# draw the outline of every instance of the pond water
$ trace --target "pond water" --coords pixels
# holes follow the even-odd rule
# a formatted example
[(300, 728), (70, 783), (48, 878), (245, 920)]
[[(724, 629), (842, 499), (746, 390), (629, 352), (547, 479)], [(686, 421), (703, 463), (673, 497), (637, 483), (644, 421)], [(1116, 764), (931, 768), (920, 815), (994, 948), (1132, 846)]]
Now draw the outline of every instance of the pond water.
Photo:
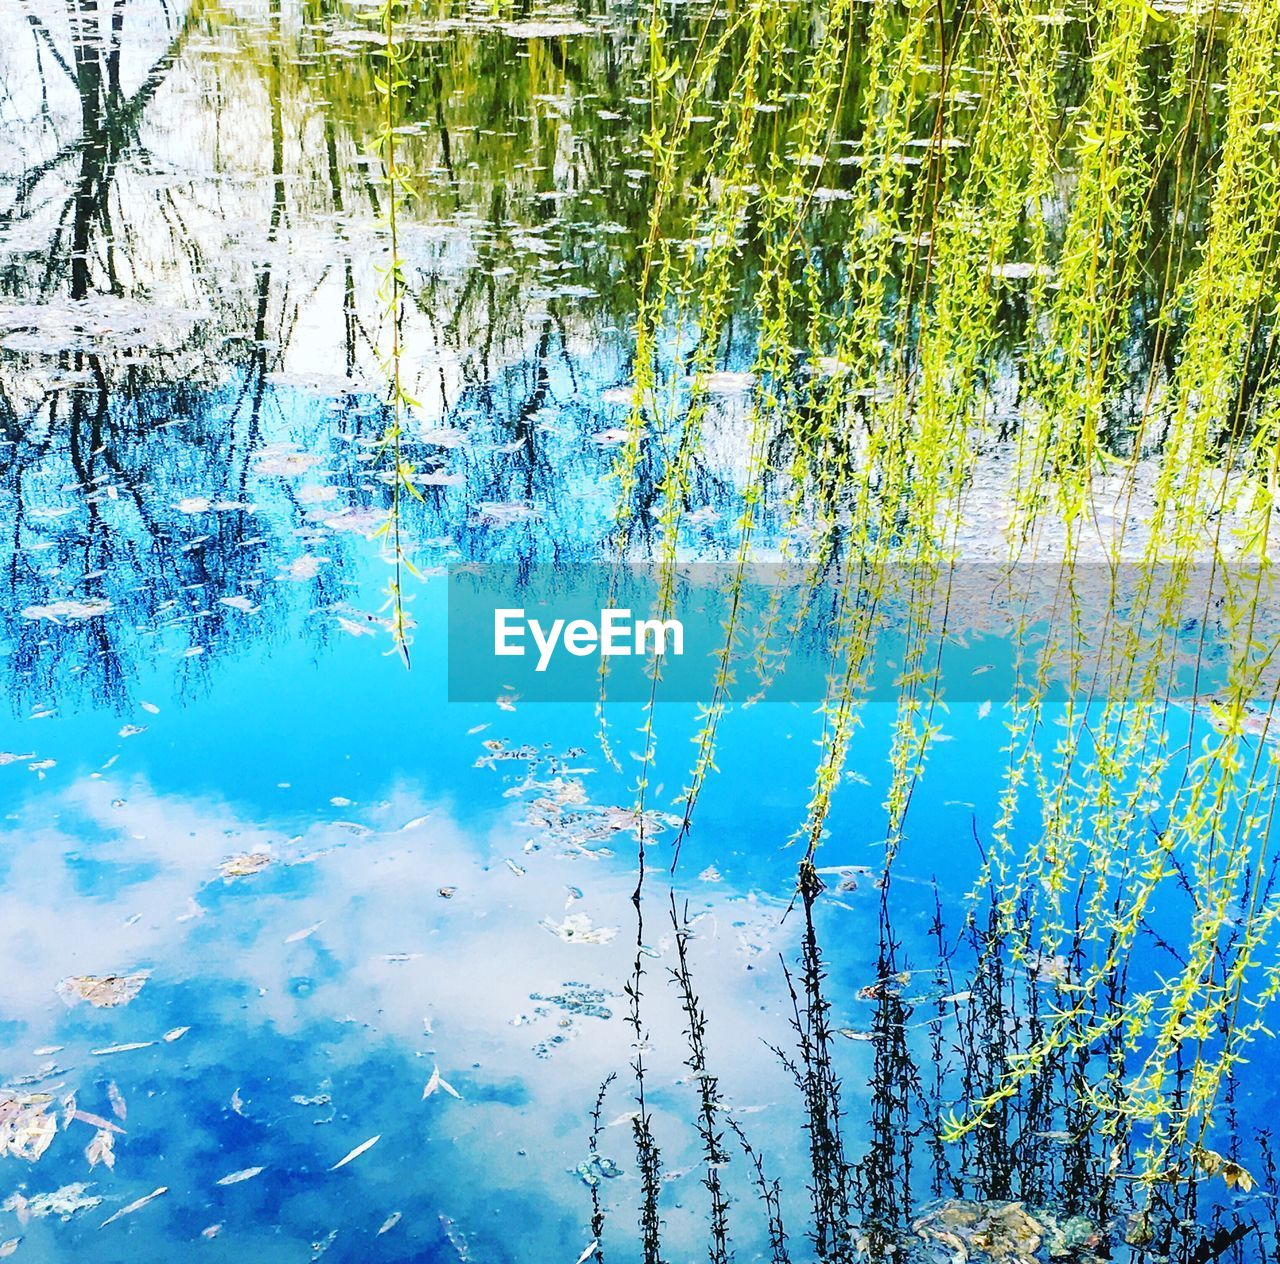
[[(676, 986), (677, 905), (686, 918), (718, 1093), (780, 1181), (795, 1260), (816, 1258), (804, 1232), (811, 1158), (802, 1097), (775, 1047), (793, 1048), (791, 994), (805, 924), (795, 906), (797, 847), (824, 725), (818, 701), (767, 701), (726, 715), (695, 824), (669, 871), (701, 711), (692, 700), (663, 701), (647, 796), (648, 895), (637, 941), (636, 777), (646, 706), (609, 703), (610, 762), (594, 702), (449, 701), (446, 568), (499, 563), (517, 577), (611, 559), (618, 454), (630, 405), (633, 263), (649, 222), (642, 39), (628, 6), (424, 12), (403, 143), (418, 184), (400, 244), (413, 281), (402, 330), (413, 412), (408, 435), (420, 496), (403, 513), (414, 568), (403, 589), (413, 628), (408, 671), (389, 631), (384, 377), (387, 192), (369, 147), (378, 125), (368, 24), (336, 4), (121, 2), (59, 6), (3, 0), (0, 255), (0, 676), (0, 1083), (34, 1132), (0, 1159), (0, 1239), (19, 1260), (306, 1259), (567, 1262), (592, 1248), (592, 1189), (604, 1201), (609, 1258), (645, 1259), (635, 1226), (644, 1183), (634, 1143), (628, 984), (643, 969), (647, 1105), (661, 1149), (665, 1259), (701, 1258), (708, 1226), (698, 1087)], [(907, 1038), (924, 1049), (939, 997), (937, 915), (958, 933), (1010, 759), (999, 694), (979, 686), (951, 704), (908, 814), (890, 904), (899, 993), (921, 1008)], [(859, 1156), (874, 1139), (879, 1047), (872, 1038), (886, 957), (878, 881), (896, 704), (870, 700), (819, 853), (829, 892), (819, 908), (848, 1148)], [(728, 330), (680, 540), (684, 559), (732, 561), (746, 472), (744, 385), (753, 339), (746, 320)], [(737, 1259), (776, 1259), (749, 1166), (735, 1157), (723, 1179), (738, 1208)], [(1266, 1053), (1232, 1098), (1237, 1114), (1262, 1120), (1274, 1106), (1274, 1060)], [(634, 557), (655, 550), (657, 455), (643, 455)], [(1269, 1215), (1263, 1192), (1215, 1190), (1202, 1201)], [(761, 554), (777, 560), (782, 506), (762, 508)], [(671, 6), (675, 39), (694, 39), (698, 6)], [(1151, 945), (1133, 958), (1135, 979), (1164, 968)], [(1213, 728), (1187, 715), (1182, 731), (1197, 746)], [(594, 1146), (590, 1111), (611, 1074)]]

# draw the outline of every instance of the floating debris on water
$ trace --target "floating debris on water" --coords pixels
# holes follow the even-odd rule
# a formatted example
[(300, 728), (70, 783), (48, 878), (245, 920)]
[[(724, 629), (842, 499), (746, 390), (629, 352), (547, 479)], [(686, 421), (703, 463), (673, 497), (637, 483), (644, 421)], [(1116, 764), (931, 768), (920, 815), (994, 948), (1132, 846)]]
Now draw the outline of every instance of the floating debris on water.
[(612, 941), (618, 933), (616, 928), (606, 927), (595, 927), (590, 918), (583, 914), (568, 915), (559, 925), (555, 923), (549, 918), (544, 918), (541, 923), (543, 927), (566, 943), (594, 945), (603, 945)]
[(272, 864), (272, 856), (266, 851), (246, 853), (230, 857), (219, 864), (219, 872), (226, 882), (234, 879), (253, 876), (262, 872)]
[(335, 1171), (345, 1166), (371, 1149), (381, 1138), (381, 1133), (370, 1138), (353, 1149), (338, 1161), (330, 1170)]
[(229, 1186), (245, 1182), (258, 1176), (266, 1169), (262, 1166), (254, 1166), (230, 1173), (217, 1180), (216, 1184), (220, 1186)]
[(48, 1113), (52, 1100), (46, 1093), (24, 1097), (12, 1097), (0, 1099), (0, 1156), (8, 1155), (31, 1162), (38, 1161), (48, 1149), (57, 1130), (57, 1119)]
[(56, 988), (58, 994), (68, 1005), (83, 1000), (95, 1007), (108, 1008), (126, 1005), (137, 997), (150, 974), (149, 970), (123, 975), (86, 976), (73, 976), (61, 981)]
[(104, 1228), (122, 1218), (135, 1213), (157, 1199), (168, 1193), (168, 1187), (161, 1186), (117, 1211), (100, 1224), (100, 1228)]
[(602, 1180), (613, 1179), (622, 1175), (623, 1169), (613, 1159), (593, 1153), (588, 1159), (579, 1164), (575, 1170), (582, 1182), (589, 1187), (598, 1186)]
[(456, 1099), (461, 1099), (462, 1094), (440, 1075), (438, 1065), (434, 1065), (432, 1073), (422, 1093), (422, 1100), (426, 1100), (435, 1094), (438, 1090), (446, 1093)]
[(540, 993), (530, 993), (530, 1000), (554, 1006), (575, 1017), (592, 1017), (606, 1020), (612, 1018), (612, 1012), (605, 1003), (614, 994), (604, 989), (577, 982), (565, 982), (562, 991), (548, 995)]
[(27, 1196), (15, 1192), (0, 1206), (0, 1210), (15, 1214), (23, 1224), (30, 1219), (56, 1218), (67, 1221), (81, 1212), (94, 1209), (103, 1202), (102, 1196), (88, 1194), (89, 1184), (76, 1182), (63, 1186), (52, 1192)]

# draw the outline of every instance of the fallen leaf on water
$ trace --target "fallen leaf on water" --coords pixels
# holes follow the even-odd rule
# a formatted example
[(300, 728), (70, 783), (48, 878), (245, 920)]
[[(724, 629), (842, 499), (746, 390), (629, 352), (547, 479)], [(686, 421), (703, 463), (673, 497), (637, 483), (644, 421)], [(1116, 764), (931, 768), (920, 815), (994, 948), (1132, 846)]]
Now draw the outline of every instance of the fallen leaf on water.
[(98, 1129), (103, 1129), (124, 1135), (125, 1130), (113, 1122), (95, 1114), (77, 1109), (73, 1113), (71, 1117), (73, 1120), (88, 1124)]
[(216, 1183), (220, 1186), (228, 1186), (240, 1183), (254, 1178), (265, 1169), (261, 1166), (255, 1166), (231, 1173), (219, 1179)]
[(105, 1056), (139, 1050), (153, 1046), (156, 1041), (146, 1041), (142, 1042), (132, 1042), (89, 1050), (92, 1056)]
[(56, 1216), (66, 1221), (79, 1212), (97, 1207), (103, 1201), (101, 1197), (87, 1194), (88, 1185), (84, 1183), (72, 1183), (48, 1193), (34, 1195), (28, 1198), (20, 1193), (13, 1194), (0, 1206), (0, 1210), (14, 1213), (21, 1224), (26, 1224), (30, 1219)]
[(22, 616), (27, 619), (46, 619), (57, 624), (62, 617), (74, 620), (82, 620), (100, 616), (108, 612), (112, 608), (109, 600), (91, 598), (83, 601), (71, 599), (62, 600), (46, 605), (36, 605), (25, 608), (22, 612)]
[(432, 1074), (422, 1094), (422, 1100), (425, 1100), (434, 1094), (437, 1090), (441, 1089), (457, 1099), (461, 1100), (461, 1094), (450, 1084), (440, 1076), (438, 1065), (434, 1065)]
[(282, 445), (275, 445), (263, 450), (255, 460), (255, 471), (260, 474), (275, 474), (290, 477), (301, 475), (320, 462), (320, 457), (315, 454), (289, 450)]
[(1252, 1191), (1255, 1183), (1254, 1179), (1248, 1171), (1235, 1162), (1229, 1161), (1222, 1166), (1221, 1173), (1225, 1182), (1230, 1189), (1238, 1187), (1246, 1194)]
[(218, 868), (223, 879), (229, 881), (236, 878), (252, 876), (267, 868), (272, 862), (271, 856), (264, 852), (252, 852), (233, 856), (222, 862)]
[(328, 558), (309, 555), (303, 555), (291, 561), (280, 577), (296, 582), (302, 582), (317, 577), (322, 563), (328, 561)]
[(150, 971), (140, 971), (131, 974), (98, 976), (73, 976), (63, 980), (58, 984), (56, 990), (67, 1005), (83, 999), (95, 1007), (106, 1008), (127, 1004), (137, 996), (149, 976)]
[(57, 1130), (57, 1120), (46, 1111), (51, 1099), (46, 1094), (39, 1094), (28, 1097), (0, 1099), (0, 1156), (7, 1154), (33, 1162), (38, 1160), (48, 1148)]
[(611, 941), (617, 934), (616, 929), (604, 927), (597, 928), (593, 926), (589, 918), (581, 913), (567, 916), (559, 926), (546, 917), (541, 923), (543, 927), (565, 942), (602, 945)]
[(117, 1211), (101, 1224), (99, 1228), (104, 1228), (122, 1217), (132, 1214), (168, 1192), (168, 1188), (163, 1186), (157, 1188), (151, 1193), (138, 1199)]
[(335, 1171), (341, 1168), (371, 1149), (380, 1139), (380, 1134), (372, 1137), (353, 1149), (334, 1165), (330, 1170)]
[(100, 1162), (106, 1165), (108, 1169), (114, 1169), (115, 1160), (114, 1149), (114, 1137), (112, 1132), (104, 1129), (96, 1133), (86, 1149), (85, 1154), (91, 1168), (96, 1167)]

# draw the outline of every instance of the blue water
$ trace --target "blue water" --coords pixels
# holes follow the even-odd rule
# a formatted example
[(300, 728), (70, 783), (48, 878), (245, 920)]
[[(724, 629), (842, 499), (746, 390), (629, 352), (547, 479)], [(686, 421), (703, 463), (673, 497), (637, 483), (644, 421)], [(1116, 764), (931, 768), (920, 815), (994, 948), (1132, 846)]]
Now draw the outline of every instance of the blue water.
[[(21, 1236), (23, 1259), (159, 1260), (198, 1246), (209, 1258), (519, 1260), (573, 1258), (587, 1245), (586, 1116), (600, 1082), (629, 1058), (623, 989), (633, 953), (634, 836), (601, 813), (633, 804), (640, 706), (614, 703), (606, 710), (622, 769), (603, 758), (593, 704), (448, 703), (443, 577), (430, 574), (407, 589), (416, 624), (408, 672), (380, 621), (389, 568), (370, 532), (345, 532), (339, 511), (380, 503), (351, 473), (325, 397), (284, 388), (270, 402), (271, 426), (243, 456), (243, 477), (167, 477), (157, 464), (89, 507), (68, 490), (47, 495), (70, 513), (27, 521), (11, 562), (41, 561), (7, 607), (5, 656), (13, 706), (0, 724), (4, 818), (0, 850), (0, 960), (4, 961), (0, 1064), (16, 1092), (49, 1094), (59, 1130), (39, 1161), (5, 1160), (3, 1194), (32, 1198), (84, 1182), (86, 1205), (67, 1218), (2, 1212), (0, 1237)], [(726, 1093), (760, 1136), (780, 1174), (802, 1171), (795, 1091), (765, 1042), (786, 1038), (786, 1006), (778, 953), (794, 955), (796, 923), (784, 919), (821, 719), (813, 704), (762, 703), (726, 718), (718, 761), (674, 880), (697, 920), (696, 959)], [(670, 984), (671, 926), (663, 919), (670, 831), (657, 834), (647, 937), (652, 1099), (671, 1179), (666, 1210), (673, 1241), (696, 1241), (703, 1213), (683, 1040)], [(526, 523), (468, 535), (478, 510), (467, 486), (415, 510), (415, 551), (425, 566), (510, 552), (598, 554), (606, 453)], [(977, 786), (998, 787), (998, 722), (966, 704), (947, 723), (958, 758), (938, 758), (913, 814), (905, 874), (939, 878), (953, 901), (977, 866), (969, 840)], [(873, 702), (823, 853), (827, 864), (875, 864), (891, 708)], [(874, 977), (874, 896), (869, 881), (832, 907), (835, 977), (856, 986)], [(651, 807), (673, 811), (690, 766), (696, 707), (662, 703)], [(130, 1003), (102, 1009), (58, 995), (63, 979), (145, 972), (145, 984)], [(627, 1119), (605, 1130), (604, 1152), (622, 1168), (603, 1192), (629, 1225), (638, 1187)], [(586, 817), (551, 830), (536, 803), (558, 776), (583, 788), (559, 809)], [(115, 1167), (90, 1167), (84, 1152), (99, 1128), (73, 1111), (113, 1122)], [(106, 573), (85, 580), (83, 541), (108, 514)], [(921, 881), (903, 936), (921, 949), (932, 895)], [(865, 1090), (864, 1048), (845, 1050), (852, 1110)], [(609, 942), (565, 942), (553, 929), (578, 916)], [(224, 878), (226, 860), (260, 852), (271, 859), (258, 873)], [(61, 600), (109, 600), (105, 613), (38, 613)], [(634, 1109), (625, 1075), (606, 1103), (606, 1123)], [(533, 758), (488, 760), (486, 742), (532, 749)], [(167, 1193), (101, 1229), (107, 1217), (162, 1186)], [(202, 403), (208, 427), (236, 398), (231, 391)], [(297, 557), (325, 558), (311, 578), (289, 573)], [(435, 1067), (459, 1095), (423, 1092)], [(335, 1172), (338, 1160), (376, 1135), (376, 1144)], [(163, 517), (166, 538), (148, 542), (144, 525)], [(179, 503), (232, 500), (254, 511)], [(860, 1018), (843, 987), (842, 1022)], [(165, 438), (174, 453), (188, 436), (177, 426)], [(223, 1177), (260, 1167), (261, 1173), (223, 1186)]]
[[(590, 1245), (589, 1112), (606, 1077), (598, 1179), (610, 1262), (640, 1259), (627, 986), (636, 952), (634, 808), (645, 708), (615, 699), (604, 711), (616, 767), (601, 745), (595, 703), (449, 702), (446, 567), (474, 562), (509, 567), (514, 582), (612, 557), (618, 485), (610, 476), (629, 406), (631, 297), (618, 279), (647, 226), (647, 194), (629, 230), (591, 218), (623, 212), (629, 154), (571, 144), (573, 125), (619, 117), (591, 92), (560, 108), (513, 92), (483, 130), (533, 138), (508, 168), (443, 181), (404, 238), (422, 308), (407, 314), (406, 367), (424, 402), (406, 421), (423, 499), (405, 507), (411, 669), (387, 630), (386, 485), (381, 224), (369, 206), (361, 122), (339, 133), (340, 189), (323, 166), (322, 82), (290, 83), (302, 62), (276, 4), (196, 30), (133, 136), (96, 176), (106, 192), (89, 227), (92, 286), (68, 302), (71, 235), (56, 236), (79, 163), (103, 157), (94, 145), (65, 148), (94, 105), (16, 37), (5, 46), (3, 180), (64, 152), (21, 216), (0, 224), (5, 289), (0, 307), (0, 679), (0, 1090), (54, 1130), (36, 1158), (0, 1154), (0, 1250), (20, 1261), (314, 1260), (573, 1264)], [(800, 919), (788, 912), (824, 720), (816, 697), (731, 709), (674, 874), (671, 817), (652, 820), (642, 948), (647, 1095), (663, 1160), (664, 1253), (672, 1264), (705, 1258), (707, 1201), (674, 965), (671, 895), (693, 920), (692, 954), (719, 1091), (779, 1179), (796, 1264), (806, 1255), (807, 1159), (800, 1093), (771, 1047), (791, 1045), (785, 963), (796, 963)], [(956, 935), (1008, 766), (1001, 677), (970, 670), (1009, 657), (999, 638), (975, 645), (911, 803), (891, 895), (898, 960), (911, 995), (933, 1001), (935, 893)], [(818, 859), (848, 872), (819, 903), (850, 1157), (865, 1153), (873, 1055), (864, 987), (878, 981), (879, 891), (894, 700), (866, 703)], [(735, 322), (684, 507), (680, 559), (722, 564), (733, 559), (744, 479), (744, 397), (732, 381), (752, 364), (750, 321)], [(696, 703), (659, 696), (647, 808), (678, 815), (701, 721)], [(679, 436), (650, 426), (640, 458), (628, 557), (651, 557), (660, 531), (656, 482)], [(173, 40), (168, 7), (130, 4), (124, 40), (125, 91), (134, 91)], [(765, 1227), (741, 1161), (726, 1169), (738, 1260), (764, 1259)], [(1242, 1120), (1274, 1114), (1275, 1058), (1261, 1044), (1236, 1099)], [(135, 976), (132, 1000), (103, 1008), (75, 995), (82, 977)], [(766, 497), (755, 544), (776, 561), (781, 508)], [(1135, 987), (1163, 965), (1145, 943), (1130, 966)], [(1264, 1211), (1264, 1191), (1230, 1199), (1247, 1216)], [(1059, 711), (1047, 706), (1041, 738), (1052, 751)], [(1170, 905), (1161, 918), (1185, 935), (1189, 911)], [(1028, 801), (1018, 829), (1035, 831), (1040, 811)], [(4, 30), (30, 37), (24, 9)]]
[[(627, 1058), (620, 989), (628, 968), (634, 840), (625, 829), (579, 843), (528, 824), (526, 781), (565, 772), (598, 808), (629, 805), (632, 779), (600, 758), (591, 706), (450, 705), (445, 697), (442, 579), (413, 584), (414, 669), (407, 673), (378, 617), (389, 572), (375, 541), (314, 522), (300, 486), (337, 486), (336, 505), (360, 501), (327, 442), (328, 400), (283, 392), (258, 452), (286, 443), (319, 459), (299, 473), (258, 473), (251, 455), (236, 498), (256, 509), (174, 509), (184, 497), (226, 498), (216, 469), (179, 487), (150, 470), (100, 502), (116, 520), (101, 536), (119, 564), (86, 581), (81, 545), (96, 510), (63, 491), (48, 500), (73, 512), (30, 522), (13, 557), (48, 560), (7, 605), (5, 659), (13, 706), (0, 725), (4, 816), (0, 853), (0, 957), (4, 962), (0, 1064), (17, 1092), (50, 1094), (59, 1132), (37, 1163), (5, 1160), (3, 1195), (32, 1197), (86, 1183), (71, 1217), (3, 1214), (1, 1238), (21, 1235), (23, 1259), (165, 1259), (196, 1244), (211, 1258), (459, 1259), (547, 1259), (585, 1247), (586, 1189), (575, 1169), (586, 1156), (586, 1114), (600, 1080)], [(783, 1102), (790, 1093), (771, 1055), (748, 1035), (779, 1002), (775, 951), (790, 935), (779, 925), (790, 860), (784, 853), (815, 730), (811, 713), (760, 708), (753, 732), (728, 735), (746, 776), (769, 770), (747, 813), (738, 795), (711, 796), (686, 865), (718, 864), (723, 879), (691, 884), (694, 909), (708, 914), (699, 945), (725, 1048), (741, 1049), (729, 1073), (754, 1100)], [(137, 999), (116, 1008), (66, 1003), (55, 990), (64, 978), (148, 973)], [(688, 1091), (674, 1086), (683, 1054), (674, 1020), (654, 1043), (667, 1064), (656, 1098), (678, 1116)], [(74, 1109), (115, 1124), (115, 1168), (90, 1167), (84, 1153), (99, 1127), (72, 1117)], [(580, 915), (617, 934), (611, 943), (566, 943), (541, 924)], [(627, 1129), (609, 1132), (620, 1204), (636, 1195)], [(679, 789), (692, 708), (675, 707), (665, 739), (673, 748), (670, 789)], [(549, 758), (478, 765), (486, 740), (532, 746)], [(91, 594), (112, 604), (103, 614), (35, 614), (32, 609)], [(218, 867), (230, 857), (261, 851), (272, 859), (260, 873), (225, 880)], [(447, 495), (431, 527), (443, 539), (474, 509), (468, 501), (451, 522)], [(325, 557), (314, 579), (277, 577), (299, 556)], [(608, 992), (590, 1014), (573, 1013), (574, 984)], [(102, 1229), (108, 1216), (161, 1186), (167, 1193)], [(435, 1066), (461, 1097), (421, 1094)], [(142, 524), (163, 516), (169, 539), (149, 544)], [(634, 706), (610, 716), (624, 733), (639, 720)], [(342, 1156), (376, 1135), (376, 1145), (336, 1172)], [(219, 1179), (258, 1166), (260, 1174), (226, 1186)], [(206, 403), (211, 425), (232, 394)], [(439, 545), (441, 559), (468, 556), (460, 547)], [(619, 1090), (609, 1118), (630, 1108)], [(660, 1003), (664, 963), (652, 963)], [(498, 550), (486, 537), (467, 549)]]

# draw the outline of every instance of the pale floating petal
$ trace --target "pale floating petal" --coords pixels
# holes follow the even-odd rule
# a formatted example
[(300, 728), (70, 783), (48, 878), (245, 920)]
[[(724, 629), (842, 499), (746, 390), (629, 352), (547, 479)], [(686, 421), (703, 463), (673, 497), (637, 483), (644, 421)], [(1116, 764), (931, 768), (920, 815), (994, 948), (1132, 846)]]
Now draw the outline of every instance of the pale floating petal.
[(101, 1224), (99, 1228), (104, 1228), (122, 1217), (132, 1214), (168, 1192), (168, 1188), (160, 1186), (151, 1193), (138, 1199), (117, 1211)]
[(343, 1167), (362, 1155), (374, 1146), (380, 1139), (379, 1133), (359, 1145), (352, 1150), (336, 1163), (330, 1170), (335, 1171)]
[(440, 1075), (438, 1065), (434, 1065), (432, 1074), (422, 1094), (422, 1100), (429, 1098), (438, 1090), (442, 1090), (457, 1099), (461, 1100), (461, 1094), (447, 1081)]
[(125, 1130), (112, 1121), (90, 1112), (76, 1109), (71, 1116), (72, 1120), (85, 1123), (99, 1130), (105, 1130), (123, 1135)]
[(102, 1162), (108, 1169), (114, 1169), (115, 1161), (113, 1132), (104, 1129), (95, 1134), (86, 1149), (85, 1154), (91, 1168), (95, 1167)]
[(264, 1166), (254, 1166), (231, 1173), (219, 1179), (216, 1183), (220, 1186), (230, 1186), (250, 1180), (257, 1176), (264, 1170)]

